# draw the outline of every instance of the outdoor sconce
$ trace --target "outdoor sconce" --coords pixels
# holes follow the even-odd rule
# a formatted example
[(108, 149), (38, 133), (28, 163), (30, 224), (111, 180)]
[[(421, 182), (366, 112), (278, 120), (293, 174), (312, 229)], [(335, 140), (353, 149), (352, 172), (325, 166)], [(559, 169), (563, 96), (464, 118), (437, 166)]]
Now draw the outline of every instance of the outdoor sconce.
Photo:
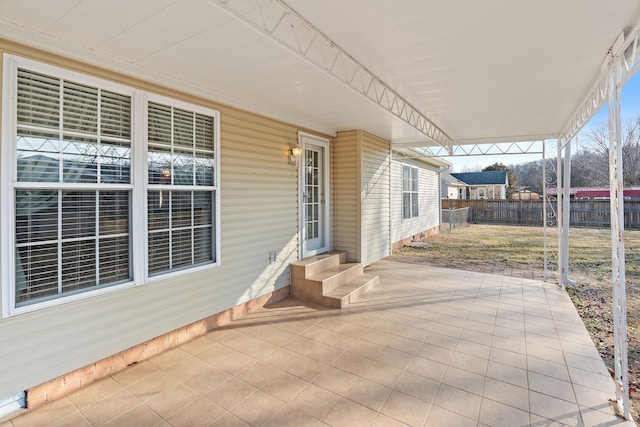
[(297, 158), (299, 158), (302, 154), (302, 148), (299, 146), (294, 146), (296, 147), (292, 147), (289, 151), (289, 159), (288, 163), (292, 165), (296, 165), (297, 163)]

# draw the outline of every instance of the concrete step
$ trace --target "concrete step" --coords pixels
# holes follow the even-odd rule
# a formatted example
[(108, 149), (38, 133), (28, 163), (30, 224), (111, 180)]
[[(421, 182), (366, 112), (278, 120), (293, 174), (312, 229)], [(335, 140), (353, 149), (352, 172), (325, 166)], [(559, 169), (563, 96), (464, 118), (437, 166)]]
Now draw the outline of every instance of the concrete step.
[(324, 298), (327, 304), (326, 305), (337, 308), (343, 308), (354, 302), (362, 296), (363, 294), (371, 289), (379, 283), (379, 276), (365, 273), (324, 294)]
[(364, 266), (360, 263), (346, 263), (346, 252), (336, 251), (327, 253), (307, 258), (291, 264), (291, 295), (297, 298), (336, 308), (342, 308), (353, 302), (365, 292), (380, 282), (378, 276), (364, 274)]
[(320, 285), (323, 294), (331, 291), (347, 282), (351, 281), (363, 273), (363, 265), (360, 263), (343, 263), (323, 270), (316, 274), (306, 278), (306, 283), (310, 285)]
[(292, 281), (303, 280), (319, 273), (328, 268), (337, 266), (342, 263), (346, 262), (347, 253), (343, 251), (331, 251), (324, 254), (314, 256), (298, 261), (291, 263), (291, 267)]

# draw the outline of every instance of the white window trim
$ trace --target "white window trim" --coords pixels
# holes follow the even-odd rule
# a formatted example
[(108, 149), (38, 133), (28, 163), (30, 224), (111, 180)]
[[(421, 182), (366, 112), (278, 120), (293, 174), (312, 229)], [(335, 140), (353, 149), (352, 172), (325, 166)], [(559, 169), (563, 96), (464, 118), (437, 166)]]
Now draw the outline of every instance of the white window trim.
[[(171, 98), (149, 93), (138, 89), (63, 68), (5, 53), (3, 57), (2, 100), (2, 129), (0, 149), (0, 226), (3, 231), (0, 237), (0, 270), (2, 305), (2, 318), (18, 315), (114, 292), (124, 289), (220, 266), (221, 262), (220, 239), (220, 117), (219, 111)], [(12, 184), (18, 178), (15, 164), (17, 121), (16, 106), (17, 96), (17, 68), (23, 68), (132, 96), (132, 111), (131, 162), (132, 166), (131, 183), (121, 185), (132, 192), (130, 212), (131, 281), (107, 287), (59, 297), (16, 308), (15, 299), (15, 209)], [(147, 164), (147, 145), (142, 142), (147, 140), (147, 107), (150, 100), (210, 116), (214, 118), (214, 197), (213, 240), (214, 262), (170, 272), (149, 278), (147, 272)]]
[[(419, 195), (419, 169), (417, 166), (407, 163), (402, 163), (401, 165), (402, 169), (401, 174), (401, 190), (402, 198), (401, 211), (402, 221), (409, 221), (414, 219), (419, 218), (420, 214)], [(416, 182), (417, 188), (415, 191), (411, 190), (407, 191), (404, 190), (404, 174), (405, 166), (409, 168), (416, 171)], [(409, 216), (405, 217), (404, 206), (404, 194), (411, 194), (411, 201), (409, 207)], [(414, 193), (417, 198), (418, 215), (413, 215), (413, 203)], [(408, 179), (411, 180), (411, 175)]]

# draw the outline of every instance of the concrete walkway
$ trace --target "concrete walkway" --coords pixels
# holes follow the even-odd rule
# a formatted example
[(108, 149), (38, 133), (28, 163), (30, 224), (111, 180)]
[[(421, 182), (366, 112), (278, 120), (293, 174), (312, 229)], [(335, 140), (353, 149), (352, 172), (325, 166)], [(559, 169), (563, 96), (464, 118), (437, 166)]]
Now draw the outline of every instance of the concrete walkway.
[(555, 285), (527, 279), (385, 261), (380, 261), (366, 270), (381, 276), (381, 284), (348, 309), (338, 310), (308, 306), (294, 299), (287, 299), (186, 344), (138, 364), (67, 397), (1, 424), (0, 427), (44, 425), (67, 426), (152, 426), (156, 425), (193, 426), (471, 426), (634, 426), (615, 417), (608, 401), (614, 397), (614, 384), (567, 294)]

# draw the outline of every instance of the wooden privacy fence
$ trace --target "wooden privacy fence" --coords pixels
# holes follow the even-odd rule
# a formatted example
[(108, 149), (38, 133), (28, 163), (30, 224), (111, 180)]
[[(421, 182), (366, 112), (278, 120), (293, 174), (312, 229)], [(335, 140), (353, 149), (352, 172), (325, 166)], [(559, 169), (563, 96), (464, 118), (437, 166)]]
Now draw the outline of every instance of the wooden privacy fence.
[[(443, 218), (446, 211), (469, 207), (467, 221), (473, 223), (517, 224), (524, 225), (543, 225), (543, 200), (470, 200), (442, 199)], [(598, 227), (610, 227), (610, 205), (609, 200), (572, 200), (570, 204), (570, 226)], [(625, 228), (632, 229), (640, 229), (640, 200), (633, 199), (624, 201)], [(547, 203), (547, 214), (552, 214), (557, 211), (556, 200)], [(551, 215), (549, 224), (556, 225), (555, 215)]]

